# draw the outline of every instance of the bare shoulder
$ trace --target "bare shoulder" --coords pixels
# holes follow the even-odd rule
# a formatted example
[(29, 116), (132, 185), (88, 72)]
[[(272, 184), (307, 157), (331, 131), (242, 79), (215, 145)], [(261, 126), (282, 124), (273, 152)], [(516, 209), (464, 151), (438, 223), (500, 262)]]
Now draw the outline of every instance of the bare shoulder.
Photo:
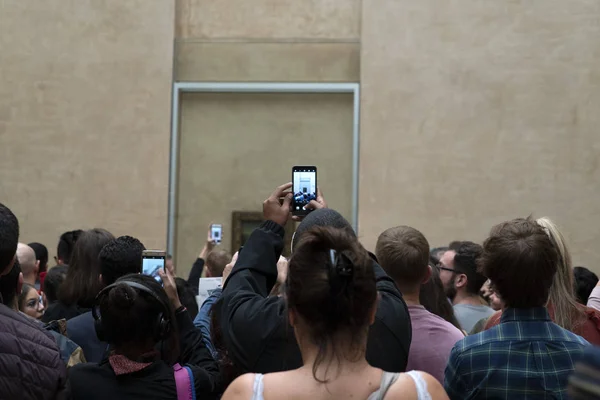
[[(402, 399), (416, 399), (418, 398), (416, 385), (413, 379), (407, 374), (401, 374), (396, 382), (390, 388), (385, 397), (385, 400)], [(448, 400), (448, 396), (440, 383), (432, 376), (424, 372), (418, 371), (419, 375), (423, 378), (427, 386), (427, 389), (432, 399), (433, 400)]]
[(245, 374), (235, 379), (231, 384), (230, 384), (225, 392), (222, 397), (223, 400), (248, 399), (252, 398), (254, 383), (255, 378), (256, 374)]

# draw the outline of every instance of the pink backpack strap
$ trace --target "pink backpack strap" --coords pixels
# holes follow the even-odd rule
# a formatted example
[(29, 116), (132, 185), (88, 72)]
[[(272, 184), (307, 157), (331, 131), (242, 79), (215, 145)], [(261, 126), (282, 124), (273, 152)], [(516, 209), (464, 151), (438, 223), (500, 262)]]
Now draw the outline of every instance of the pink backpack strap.
[(196, 400), (194, 385), (193, 387), (193, 377), (191, 374), (191, 370), (187, 367), (183, 367), (178, 363), (173, 366), (176, 386), (177, 396), (177, 400)]

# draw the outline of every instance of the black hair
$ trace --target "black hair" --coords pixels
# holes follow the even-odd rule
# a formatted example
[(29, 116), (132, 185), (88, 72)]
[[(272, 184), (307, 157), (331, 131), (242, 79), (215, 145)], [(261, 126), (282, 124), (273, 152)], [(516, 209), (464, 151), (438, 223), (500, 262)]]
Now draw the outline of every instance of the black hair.
[(588, 300), (591, 293), (594, 288), (597, 284), (599, 280), (598, 276), (594, 273), (585, 267), (578, 266), (574, 268), (574, 290), (577, 297), (577, 301), (583, 305), (587, 305)]
[(420, 303), (430, 312), (442, 318), (456, 327), (460, 330), (462, 329), (456, 317), (452, 306), (447, 297), (442, 283), (437, 265), (438, 261), (435, 256), (431, 256), (429, 261), (432, 271), (430, 279), (421, 286), (419, 297)]
[(194, 320), (198, 313), (198, 304), (196, 300), (196, 295), (192, 285), (182, 278), (177, 277), (175, 280), (176, 285), (179, 298), (183, 306), (185, 306), (192, 320)]
[(487, 280), (487, 278), (478, 271), (478, 262), (483, 252), (482, 246), (473, 242), (467, 241), (460, 242), (454, 242), (450, 244), (450, 249), (455, 251), (454, 262), (455, 269), (461, 273), (464, 273), (467, 277), (467, 282), (466, 291), (470, 294), (475, 295), (479, 295), (480, 289)]
[(68, 270), (68, 267), (65, 265), (59, 265), (49, 269), (45, 278), (44, 283), (44, 293), (49, 304), (56, 302), (58, 299), (58, 295), (59, 289), (65, 278)]
[(46, 272), (48, 263), (48, 251), (45, 245), (37, 242), (27, 244), (35, 251), (36, 258), (39, 262), (39, 268), (38, 273)]
[(224, 301), (221, 296), (213, 305), (210, 311), (210, 318), (211, 322), (210, 327), (210, 335), (213, 346), (217, 354), (217, 359), (221, 376), (221, 383), (223, 387), (228, 387), (230, 383), (234, 381), (238, 377), (243, 374), (243, 371), (234, 363), (229, 354), (229, 350), (224, 339), (221, 324), (221, 312)]
[[(101, 317), (103, 330), (109, 333), (110, 341), (116, 352), (125, 354), (137, 348), (141, 350), (140, 346), (148, 345), (153, 348), (156, 344), (155, 330), (160, 313), (164, 316), (170, 326), (170, 333), (163, 343), (167, 345), (166, 351), (162, 351), (161, 357), (171, 365), (179, 358), (179, 348), (177, 327), (173, 308), (166, 293), (159, 283), (152, 277), (140, 274), (131, 274), (119, 278), (115, 283), (99, 300), (99, 312)], [(124, 281), (136, 283), (149, 289), (159, 300), (144, 291), (119, 283)]]
[(5, 271), (16, 257), (15, 256), (17, 249), (19, 234), (19, 225), (18, 220), (11, 210), (0, 202), (0, 273)]
[(332, 209), (324, 208), (325, 209), (320, 209), (310, 212), (297, 227), (293, 240), (293, 251), (296, 248), (303, 234), (315, 227), (329, 227), (344, 230), (349, 234), (356, 237), (356, 235), (350, 223), (338, 212)]
[(13, 308), (13, 306), (18, 306), (14, 302), (17, 296), (17, 289), (19, 278), (21, 272), (20, 263), (16, 260), (11, 271), (7, 274), (0, 277), (0, 294), (2, 298), (2, 303), (8, 307)]
[(76, 242), (83, 232), (83, 230), (74, 230), (63, 233), (60, 237), (57, 247), (57, 258), (63, 261), (63, 263), (69, 265), (71, 261), (72, 252), (73, 252)]
[(130, 236), (122, 236), (108, 242), (102, 249), (99, 254), (100, 273), (102, 274), (102, 283), (107, 286), (113, 283), (120, 277), (133, 273), (142, 273), (142, 254), (145, 249), (144, 245), (137, 239)]
[(99, 293), (103, 286), (99, 278), (100, 274), (99, 259), (98, 255), (104, 246), (115, 237), (109, 232), (103, 229), (92, 229), (84, 232), (76, 241), (67, 274), (58, 294), (59, 300), (67, 306), (76, 305), (83, 308), (91, 308), (94, 303), (96, 295)]
[(297, 323), (307, 331), (310, 339), (318, 348), (318, 354), (312, 368), (314, 378), (320, 382), (328, 382), (326, 369), (324, 379), (317, 377), (318, 367), (329, 359), (331, 364), (335, 359), (340, 363), (345, 360), (354, 362), (365, 356), (367, 335), (371, 316), (376, 305), (377, 293), (372, 259), (353, 234), (346, 229), (336, 229), (328, 227), (314, 227), (310, 230), (303, 232), (299, 242), (289, 262), (289, 268), (285, 288), (287, 305), (298, 319)]

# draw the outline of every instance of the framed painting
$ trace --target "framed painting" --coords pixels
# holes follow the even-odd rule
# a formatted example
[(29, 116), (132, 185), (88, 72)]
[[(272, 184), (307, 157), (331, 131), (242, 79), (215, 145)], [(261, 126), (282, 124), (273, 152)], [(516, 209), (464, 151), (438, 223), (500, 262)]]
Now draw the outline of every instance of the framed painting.
[[(233, 254), (239, 250), (246, 242), (254, 230), (259, 227), (264, 220), (262, 212), (232, 211), (232, 227), (231, 254)], [(284, 248), (282, 253), (285, 257), (289, 257), (291, 253), (291, 241), (295, 228), (295, 222), (290, 219), (285, 227)]]

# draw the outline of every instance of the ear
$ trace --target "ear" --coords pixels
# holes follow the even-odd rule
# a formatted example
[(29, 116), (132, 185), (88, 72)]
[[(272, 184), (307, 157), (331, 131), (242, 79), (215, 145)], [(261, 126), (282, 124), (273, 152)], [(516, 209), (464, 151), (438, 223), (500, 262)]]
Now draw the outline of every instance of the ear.
[(205, 276), (208, 278), (212, 277), (212, 275), (209, 268), (205, 264)]
[(427, 283), (430, 279), (432, 275), (432, 267), (429, 265), (428, 265), (426, 274), (421, 283), (422, 284), (423, 284)]
[(293, 329), (294, 328), (295, 328), (296, 317), (295, 313), (293, 309), (289, 309), (288, 312), (288, 318), (289, 322)]
[(19, 295), (22, 293), (23, 283), (24, 283), (22, 271), (19, 275), (17, 285), (17, 295)]
[(457, 273), (455, 280), (455, 284), (456, 288), (462, 288), (466, 287), (468, 279), (466, 274), (463, 274), (459, 273), (458, 275)]
[(35, 265), (34, 270), (35, 275), (38, 275), (40, 263), (40, 260), (37, 260)]
[(377, 296), (373, 306), (371, 310), (370, 309), (369, 321), (369, 325), (373, 325), (374, 324), (377, 311), (379, 302), (381, 298), (381, 296), (379, 292), (377, 292)]
[(103, 279), (102, 274), (99, 274), (99, 278), (98, 276), (99, 281), (102, 286), (106, 286), (103, 281)]

